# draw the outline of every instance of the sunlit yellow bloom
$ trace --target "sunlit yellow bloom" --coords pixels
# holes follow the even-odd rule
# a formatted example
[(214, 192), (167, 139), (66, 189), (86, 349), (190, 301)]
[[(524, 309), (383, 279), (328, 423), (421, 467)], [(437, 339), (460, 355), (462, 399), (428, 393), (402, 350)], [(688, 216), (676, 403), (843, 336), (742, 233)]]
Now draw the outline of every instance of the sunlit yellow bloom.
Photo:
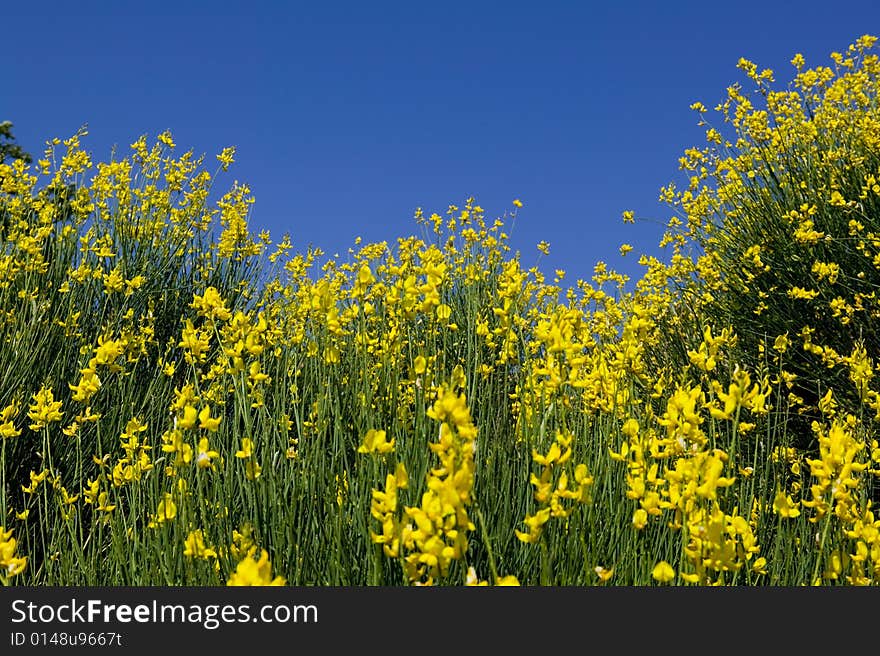
[(784, 518), (794, 518), (800, 516), (800, 511), (797, 505), (788, 494), (787, 496), (784, 491), (777, 491), (773, 504), (773, 509), (775, 513)]
[(0, 411), (0, 437), (5, 439), (19, 436), (21, 433), (21, 429), (16, 429), (13, 423), (13, 420), (18, 413), (18, 406), (14, 401)]
[(98, 510), (106, 513), (110, 513), (116, 508), (116, 504), (112, 504), (108, 503), (108, 493), (103, 491), (99, 493), (97, 500), (97, 506), (96, 506)]
[(501, 586), (516, 587), (521, 585), (517, 577), (513, 575), (506, 575), (498, 578), (495, 584), (497, 586)]
[(63, 414), (60, 410), (62, 403), (61, 401), (55, 401), (51, 389), (44, 386), (37, 392), (33, 396), (33, 402), (28, 411), (28, 416), (33, 422), (29, 427), (33, 430), (39, 430), (53, 422), (60, 421)]
[(613, 567), (609, 569), (602, 566), (598, 564), (594, 569), (594, 571), (599, 578), (602, 583), (607, 582), (613, 577), (614, 571)]
[(515, 534), (520, 541), (528, 543), (536, 543), (542, 535), (544, 526), (550, 518), (551, 514), (550, 507), (539, 510), (536, 514), (527, 516), (523, 521), (530, 530), (526, 533), (515, 529)]
[(186, 405), (183, 409), (183, 416), (178, 419), (177, 425), (181, 428), (190, 429), (195, 427), (199, 414), (196, 408), (190, 405)]
[(232, 315), (216, 288), (212, 286), (206, 289), (203, 295), (194, 294), (191, 306), (198, 311), (199, 314), (207, 318), (225, 321), (229, 320)]
[(632, 525), (638, 530), (643, 529), (647, 524), (648, 520), (648, 516), (647, 511), (643, 508), (639, 508), (634, 511), (632, 519)]
[(218, 451), (211, 449), (208, 438), (200, 438), (196, 452), (196, 463), (199, 468), (207, 468), (214, 469), (214, 460), (220, 456)]
[(37, 474), (31, 470), (29, 474), (30, 484), (29, 486), (22, 486), (22, 491), (29, 494), (35, 493), (40, 484), (45, 481), (49, 474), (49, 469), (44, 469), (38, 474)]
[(241, 444), (241, 448), (235, 452), (235, 457), (240, 458), (250, 458), (253, 453), (253, 443), (250, 438), (244, 437), (246, 438), (242, 438)]
[(206, 404), (198, 414), (200, 428), (208, 430), (212, 432), (216, 432), (221, 422), (222, 417), (211, 417), (211, 408), (209, 404)]
[(16, 556), (17, 547), (17, 543), (16, 539), (12, 537), (13, 533), (12, 529), (6, 530), (4, 526), (0, 526), (0, 580), (4, 581), (23, 572), (27, 564), (27, 558)]
[(394, 449), (395, 439), (388, 441), (386, 439), (386, 431), (382, 430), (371, 429), (365, 434), (363, 442), (357, 449), (358, 453), (378, 453), (383, 454), (392, 452)]
[(174, 519), (177, 515), (177, 506), (173, 499), (173, 495), (169, 493), (165, 493), (160, 501), (158, 505), (156, 514), (153, 521), (158, 524)]
[(652, 577), (660, 583), (667, 583), (671, 581), (675, 578), (675, 571), (670, 564), (665, 561), (659, 561), (652, 570)]
[(234, 161), (235, 147), (227, 147), (222, 150), (222, 152), (216, 156), (217, 160), (221, 163), (222, 170), (224, 171), (228, 170), (228, 168)]

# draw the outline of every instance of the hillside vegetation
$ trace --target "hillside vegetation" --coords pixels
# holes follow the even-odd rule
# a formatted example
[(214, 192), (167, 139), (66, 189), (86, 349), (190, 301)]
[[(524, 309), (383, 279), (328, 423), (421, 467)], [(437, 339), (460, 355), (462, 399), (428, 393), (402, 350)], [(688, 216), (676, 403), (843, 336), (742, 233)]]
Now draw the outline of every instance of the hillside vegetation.
[(226, 149), (212, 162), (176, 151), (171, 133), (137, 140), (126, 157), (96, 164), (82, 145), (86, 133), (50, 142), (43, 156), (0, 166), (0, 581), (13, 585), (655, 585), (864, 585), (880, 577), (880, 520), (875, 520), (880, 393), (873, 369), (880, 343), (874, 327), (880, 315), (880, 121), (876, 38), (864, 35), (824, 66), (809, 68), (798, 54), (788, 89), (774, 90), (774, 74), (742, 59), (745, 86), (734, 83), (713, 113), (700, 103), (692, 105), (706, 131), (706, 146), (683, 151), (680, 182), (661, 190), (674, 215), (663, 239), (664, 259), (642, 256), (643, 276), (633, 281), (597, 263), (592, 279), (566, 287), (523, 265), (504, 232), (523, 204), (492, 220), (473, 198), (440, 213), (416, 212), (417, 235), (369, 245), (355, 240), (347, 257), (332, 259), (253, 229), (249, 186), (236, 183), (221, 195), (212, 187), (233, 163), (234, 149)]

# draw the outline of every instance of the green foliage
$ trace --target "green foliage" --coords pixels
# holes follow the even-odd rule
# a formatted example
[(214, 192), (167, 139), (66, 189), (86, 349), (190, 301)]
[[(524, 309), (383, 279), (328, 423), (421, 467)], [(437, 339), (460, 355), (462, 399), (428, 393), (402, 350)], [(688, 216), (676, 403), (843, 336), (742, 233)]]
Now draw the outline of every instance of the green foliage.
[(869, 51), (873, 39), (864, 37), (842, 54), (834, 53), (835, 68), (806, 69), (799, 55), (793, 61), (799, 72), (787, 90), (774, 90), (772, 71), (759, 71), (753, 63), (742, 59), (739, 66), (755, 84), (755, 93), (746, 95), (738, 83), (729, 88), (727, 100), (717, 107), (728, 130), (712, 128), (700, 104), (701, 125), (707, 127), (707, 148), (687, 150), (681, 167), (690, 176), (687, 190), (668, 191), (667, 198), (679, 212), (669, 238), (680, 250), (693, 249), (697, 284), (684, 283), (699, 310), (691, 319), (687, 333), (708, 322), (732, 327), (739, 339), (738, 361), (755, 371), (766, 367), (777, 339), (784, 336), (791, 345), (785, 359), (785, 370), (796, 377), (790, 391), (805, 400), (798, 414), (807, 419), (796, 428), (809, 440), (809, 421), (819, 417), (817, 403), (831, 388), (844, 409), (857, 414), (876, 400), (856, 370), (880, 357), (878, 293), (880, 289), (880, 167), (877, 56)]
[(9, 121), (2, 121), (0, 124), (0, 165), (8, 160), (21, 160), (28, 164), (32, 162), (32, 156), (26, 152), (16, 143), (12, 131), (13, 124)]

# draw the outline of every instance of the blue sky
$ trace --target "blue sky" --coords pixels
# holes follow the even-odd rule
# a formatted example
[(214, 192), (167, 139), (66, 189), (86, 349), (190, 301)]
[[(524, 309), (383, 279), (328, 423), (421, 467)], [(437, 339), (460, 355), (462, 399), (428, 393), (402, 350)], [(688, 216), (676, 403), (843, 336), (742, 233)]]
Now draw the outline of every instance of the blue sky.
[[(657, 202), (659, 187), (680, 178), (677, 161), (684, 148), (704, 143), (690, 104), (698, 100), (711, 107), (723, 98), (727, 85), (744, 79), (735, 66), (741, 55), (775, 71), (781, 87), (792, 78), (791, 56), (801, 51), (810, 65), (829, 64), (828, 55), (866, 33), (880, 35), (880, 5), (870, 2), (642, 2), (449, 2), (248, 2), (44, 2), (3, 8), (4, 75), (0, 87), (0, 120), (12, 120), (17, 141), (35, 155), (51, 137), (67, 138), (85, 123), (90, 131), (84, 144), (96, 160), (107, 161), (114, 143), (123, 151), (140, 135), (171, 129), (180, 152), (190, 149), (212, 157), (228, 144), (237, 147), (236, 163), (218, 184), (224, 190), (236, 179), (249, 184), (256, 198), (251, 225), (276, 237), (290, 231), (296, 251), (310, 244), (344, 255), (357, 235), (374, 242), (419, 233), (411, 215), (416, 207), (439, 213), (473, 195), (491, 219), (509, 210), (514, 197), (524, 201), (510, 239), (528, 267), (538, 260), (537, 242), (548, 240), (552, 252), (539, 263), (545, 273), (564, 268), (570, 280), (589, 277), (596, 260), (638, 276), (637, 253), (653, 252), (671, 210)], [(620, 213), (631, 208), (641, 218), (634, 226), (622, 223)], [(636, 247), (625, 259), (617, 251), (623, 241)]]

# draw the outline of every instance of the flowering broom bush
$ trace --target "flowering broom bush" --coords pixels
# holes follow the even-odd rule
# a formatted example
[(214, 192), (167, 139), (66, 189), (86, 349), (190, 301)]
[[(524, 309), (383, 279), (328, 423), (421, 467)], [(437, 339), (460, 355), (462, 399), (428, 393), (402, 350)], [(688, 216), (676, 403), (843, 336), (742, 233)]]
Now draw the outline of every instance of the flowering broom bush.
[(738, 337), (742, 359), (754, 367), (767, 360), (770, 350), (785, 354), (785, 372), (793, 384), (791, 400), (800, 412), (818, 417), (817, 401), (832, 390), (836, 401), (850, 412), (880, 412), (877, 393), (870, 389), (871, 363), (880, 349), (880, 337), (872, 327), (878, 318), (880, 200), (880, 108), (877, 101), (877, 79), (880, 63), (871, 50), (877, 38), (864, 35), (843, 52), (832, 52), (832, 66), (807, 67), (800, 53), (791, 60), (797, 72), (787, 90), (773, 89), (774, 73), (742, 58), (738, 65), (755, 87), (750, 95), (738, 83), (729, 87), (725, 98), (716, 109), (724, 124), (714, 127), (702, 102), (693, 105), (706, 129), (707, 147), (687, 150), (680, 163), (689, 176), (687, 188), (665, 187), (663, 196), (677, 211), (666, 240), (699, 253), (695, 271), (700, 285), (700, 316), (711, 316), (732, 327)]

